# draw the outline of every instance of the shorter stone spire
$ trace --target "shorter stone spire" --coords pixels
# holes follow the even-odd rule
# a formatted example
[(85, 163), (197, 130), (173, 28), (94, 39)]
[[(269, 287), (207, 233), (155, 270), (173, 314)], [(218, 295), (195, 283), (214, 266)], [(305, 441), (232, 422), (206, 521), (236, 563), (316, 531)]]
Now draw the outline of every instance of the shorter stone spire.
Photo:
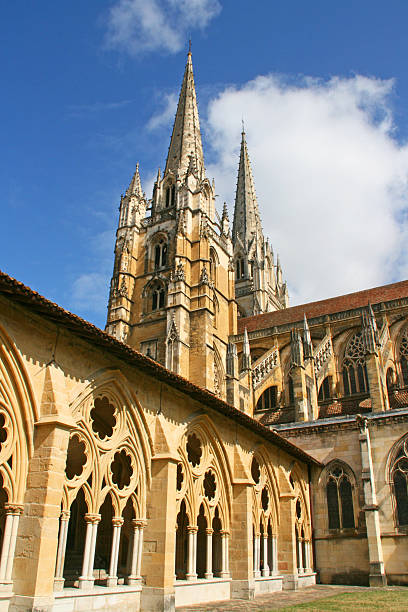
[(313, 357), (313, 348), (310, 331), (306, 315), (306, 313), (304, 313), (303, 336), (303, 345), (304, 359), (309, 359)]
[(378, 331), (376, 322), (374, 314), (370, 303), (362, 312), (362, 331), (361, 331), (365, 349), (367, 353), (376, 353), (379, 343)]
[(126, 196), (132, 196), (134, 195), (140, 198), (144, 198), (139, 171), (139, 161), (136, 165), (136, 169), (133, 176), (129, 186), (126, 192)]
[(250, 347), (247, 329), (245, 326), (244, 333), (243, 343), (242, 362), (242, 369), (243, 371), (250, 370), (251, 368), (251, 362)]
[(290, 337), (291, 341), (291, 366), (294, 367), (303, 365), (302, 352), (301, 348), (302, 344), (302, 341), (300, 336), (298, 330), (294, 328), (291, 331)]

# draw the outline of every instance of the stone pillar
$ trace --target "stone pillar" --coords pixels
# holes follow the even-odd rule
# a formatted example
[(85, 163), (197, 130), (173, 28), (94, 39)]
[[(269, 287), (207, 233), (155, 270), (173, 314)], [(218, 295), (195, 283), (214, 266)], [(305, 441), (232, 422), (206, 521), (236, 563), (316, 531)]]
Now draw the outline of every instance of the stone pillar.
[(206, 566), (205, 579), (213, 579), (212, 562), (212, 545), (213, 531), (211, 528), (207, 528), (206, 531), (207, 546), (206, 551)]
[(298, 568), (297, 567), (298, 573), (299, 574), (303, 574), (304, 572), (303, 556), (302, 545), (302, 541), (301, 537), (298, 537), (297, 540)]
[(196, 567), (197, 551), (197, 534), (198, 528), (194, 526), (187, 526), (188, 540), (187, 563), (187, 571), (186, 578), (189, 582), (197, 579)]
[(5, 506), (5, 524), (2, 549), (1, 553), (0, 570), (0, 588), (4, 588), (8, 584), (11, 589), (12, 581), (12, 573), (18, 528), (20, 516), (23, 511), (23, 506), (7, 503)]
[(10, 606), (10, 611), (28, 611), (39, 608), (45, 612), (52, 608), (54, 600), (54, 579), (63, 486), (65, 477), (66, 456), (70, 429), (75, 425), (70, 417), (52, 414), (43, 417), (35, 425), (33, 456), (29, 461), (27, 483), (24, 501), (24, 512), (20, 519), (13, 572), (13, 586), (14, 596)]
[(298, 575), (296, 551), (297, 543), (295, 529), (295, 497), (294, 493), (289, 491), (286, 493), (282, 493), (280, 499), (280, 515), (286, 518), (280, 522), (279, 530), (278, 573), (283, 575), (283, 588), (289, 590), (296, 590), (298, 585)]
[(101, 516), (100, 514), (85, 514), (86, 528), (86, 533), (82, 569), (82, 573), (79, 579), (79, 588), (85, 590), (93, 589), (94, 581), (94, 577), (93, 573), (96, 544), (97, 531)]
[(235, 598), (244, 599), (253, 599), (255, 587), (254, 576), (253, 540), (252, 523), (252, 497), (253, 483), (248, 481), (243, 481), (238, 484), (233, 484), (233, 495), (231, 529), (231, 539), (230, 543), (231, 555), (230, 561), (231, 567), (231, 596)]
[(121, 530), (124, 520), (122, 517), (113, 517), (112, 521), (113, 531), (111, 550), (110, 564), (109, 569), (109, 574), (107, 580), (107, 586), (116, 586), (118, 581), (117, 572), (118, 561)]
[(130, 585), (138, 584), (141, 580), (141, 562), (143, 546), (143, 531), (146, 521), (139, 519), (132, 520), (133, 531), (132, 542), (132, 549), (130, 555), (130, 572), (127, 578), (127, 584)]
[(176, 476), (178, 457), (174, 457), (166, 452), (160, 452), (152, 460), (152, 478), (151, 485), (147, 500), (147, 515), (149, 519), (144, 530), (143, 575), (145, 582), (141, 596), (141, 608), (154, 612), (165, 610), (169, 612), (175, 608), (174, 585), (175, 557), (175, 544), (174, 527), (177, 521), (175, 496), (176, 486)]
[(369, 577), (370, 586), (382, 586), (387, 584), (384, 566), (381, 536), (379, 509), (377, 502), (371, 450), (370, 435), (367, 419), (357, 415), (356, 420), (360, 430), (359, 436), (362, 466), (362, 477), (363, 483), (365, 504), (362, 509), (365, 513), (370, 568)]
[(305, 572), (307, 573), (311, 573), (313, 571), (312, 567), (311, 558), (311, 542), (309, 541), (305, 541), (305, 557), (306, 557), (304, 561)]
[(262, 573), (262, 577), (266, 577), (270, 575), (270, 569), (268, 565), (268, 539), (267, 534), (264, 534), (262, 538), (261, 539), (261, 544), (263, 548), (264, 568), (263, 566)]
[(55, 573), (54, 584), (54, 590), (59, 591), (63, 589), (64, 583), (64, 579), (63, 574), (66, 548), (70, 511), (62, 511), (60, 519), (60, 529), (58, 543), (57, 557)]
[(272, 576), (273, 575), (278, 575), (278, 555), (277, 542), (277, 538), (274, 534), (274, 536), (272, 536), (272, 567), (270, 568)]
[(254, 552), (255, 556), (254, 561), (254, 577), (256, 578), (261, 576), (260, 565), (260, 533), (257, 532), (255, 535), (255, 539)]
[(221, 531), (222, 556), (222, 564), (220, 576), (222, 578), (229, 578), (229, 532), (225, 531)]

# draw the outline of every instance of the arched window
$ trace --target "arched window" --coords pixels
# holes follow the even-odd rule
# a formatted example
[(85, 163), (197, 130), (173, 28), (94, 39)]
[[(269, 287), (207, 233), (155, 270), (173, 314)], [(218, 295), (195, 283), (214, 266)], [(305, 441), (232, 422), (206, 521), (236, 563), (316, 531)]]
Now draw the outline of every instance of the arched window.
[(331, 376), (327, 376), (323, 381), (320, 386), (318, 396), (318, 401), (323, 401), (328, 399), (331, 398), (331, 394), (332, 378)]
[(358, 393), (367, 393), (369, 389), (367, 372), (365, 360), (365, 353), (363, 340), (361, 332), (352, 336), (347, 345), (343, 362), (343, 379), (344, 395), (350, 395)]
[(152, 290), (151, 297), (151, 310), (154, 311), (164, 308), (165, 304), (165, 288), (160, 285), (155, 285)]
[(352, 487), (349, 476), (345, 471), (341, 464), (334, 464), (329, 470), (326, 487), (326, 492), (328, 516), (328, 526), (330, 530), (351, 529), (355, 527)]
[(289, 404), (292, 405), (293, 405), (295, 401), (294, 390), (293, 380), (291, 375), (289, 375), (288, 378), (288, 386)]
[(277, 406), (277, 386), (271, 386), (266, 389), (259, 398), (256, 406), (256, 410), (265, 410), (273, 408)]
[(244, 259), (242, 258), (240, 258), (236, 260), (236, 280), (240, 280), (240, 279), (244, 278), (245, 274), (245, 268)]
[(168, 208), (174, 206), (175, 202), (175, 185), (169, 185), (166, 189), (165, 203), (165, 207)]
[(166, 240), (163, 238), (161, 238), (154, 248), (154, 268), (156, 269), (164, 267), (167, 265), (167, 252), (168, 248)]
[(394, 456), (395, 457), (391, 465), (390, 474), (394, 497), (396, 521), (399, 527), (408, 527), (408, 437), (406, 436), (400, 443)]
[(402, 337), (400, 345), (400, 360), (403, 383), (404, 386), (408, 386), (408, 328), (406, 328)]
[(217, 267), (219, 264), (219, 260), (215, 250), (212, 246), (210, 249), (209, 268), (209, 276), (210, 280), (214, 283), (214, 286), (216, 283), (216, 271)]

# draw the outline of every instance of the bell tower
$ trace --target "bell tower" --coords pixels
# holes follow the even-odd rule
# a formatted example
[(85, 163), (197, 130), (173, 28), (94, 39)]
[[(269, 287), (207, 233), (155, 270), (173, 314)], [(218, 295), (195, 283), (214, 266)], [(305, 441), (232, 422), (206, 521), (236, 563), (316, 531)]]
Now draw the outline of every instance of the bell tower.
[(235, 298), (232, 242), (226, 208), (219, 219), (215, 209), (215, 186), (206, 178), (191, 51), (188, 55), (164, 172), (158, 171), (151, 200), (147, 201), (142, 191), (138, 167), (128, 190), (121, 200), (115, 255), (115, 261), (110, 293), (106, 331), (186, 378), (224, 398), (226, 397), (226, 375), (225, 368), (229, 334), (235, 334), (237, 313)]

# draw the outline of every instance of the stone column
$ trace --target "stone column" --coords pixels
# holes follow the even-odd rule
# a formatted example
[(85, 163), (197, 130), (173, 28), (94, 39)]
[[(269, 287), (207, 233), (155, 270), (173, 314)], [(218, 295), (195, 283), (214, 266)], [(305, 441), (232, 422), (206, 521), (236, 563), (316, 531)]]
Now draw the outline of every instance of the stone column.
[(133, 531), (131, 545), (132, 549), (130, 553), (130, 572), (127, 578), (127, 584), (130, 585), (138, 584), (141, 579), (140, 571), (141, 565), (141, 557), (143, 545), (143, 528), (146, 521), (135, 519), (132, 522)]
[(187, 569), (186, 580), (192, 581), (197, 579), (196, 566), (196, 562), (197, 554), (196, 556), (197, 548), (197, 534), (198, 528), (194, 526), (187, 526), (188, 540), (187, 565)]
[(365, 504), (362, 509), (365, 513), (370, 568), (369, 577), (370, 586), (382, 586), (387, 584), (384, 566), (381, 536), (379, 509), (377, 502), (371, 448), (370, 435), (367, 419), (357, 415), (356, 420), (361, 432), (359, 436), (362, 466), (362, 476), (364, 492), (364, 498)]
[(304, 573), (303, 556), (302, 545), (302, 541), (301, 537), (298, 537), (297, 540), (298, 561), (298, 574), (302, 574)]
[(54, 590), (59, 591), (63, 589), (64, 583), (64, 579), (63, 574), (66, 548), (70, 511), (62, 511), (60, 519), (60, 529), (58, 541), (57, 559), (56, 564), (54, 583)]
[(222, 578), (229, 578), (229, 532), (225, 531), (221, 531), (222, 556), (222, 564), (220, 576)]
[(254, 552), (255, 556), (254, 563), (254, 577), (256, 578), (261, 576), (260, 565), (260, 533), (257, 532), (255, 535), (255, 539)]
[(5, 525), (1, 555), (0, 568), (0, 586), (12, 585), (12, 573), (18, 528), (20, 516), (23, 511), (23, 506), (15, 504), (7, 504), (5, 506), (5, 512), (6, 516), (5, 521)]
[(270, 570), (268, 564), (268, 537), (265, 533), (261, 539), (261, 545), (263, 546), (263, 550), (264, 566), (262, 570), (262, 577), (266, 577), (270, 575)]
[(213, 529), (207, 527), (206, 532), (207, 545), (206, 552), (206, 566), (205, 579), (213, 579), (212, 562), (212, 547)]
[(272, 567), (270, 568), (272, 575), (278, 575), (278, 555), (277, 542), (277, 538), (274, 534), (274, 536), (272, 536)]
[(305, 571), (306, 573), (310, 573), (313, 571), (311, 561), (311, 542), (309, 541), (305, 541), (305, 555), (306, 557), (304, 561)]
[(82, 569), (82, 573), (79, 579), (79, 588), (85, 590), (92, 589), (94, 582), (93, 570), (96, 544), (97, 531), (98, 525), (101, 519), (101, 514), (85, 514), (86, 528), (86, 534)]
[(112, 521), (113, 531), (111, 550), (110, 564), (109, 569), (109, 574), (107, 580), (107, 586), (116, 586), (118, 581), (117, 572), (118, 561), (121, 530), (124, 520), (122, 517), (113, 517)]

